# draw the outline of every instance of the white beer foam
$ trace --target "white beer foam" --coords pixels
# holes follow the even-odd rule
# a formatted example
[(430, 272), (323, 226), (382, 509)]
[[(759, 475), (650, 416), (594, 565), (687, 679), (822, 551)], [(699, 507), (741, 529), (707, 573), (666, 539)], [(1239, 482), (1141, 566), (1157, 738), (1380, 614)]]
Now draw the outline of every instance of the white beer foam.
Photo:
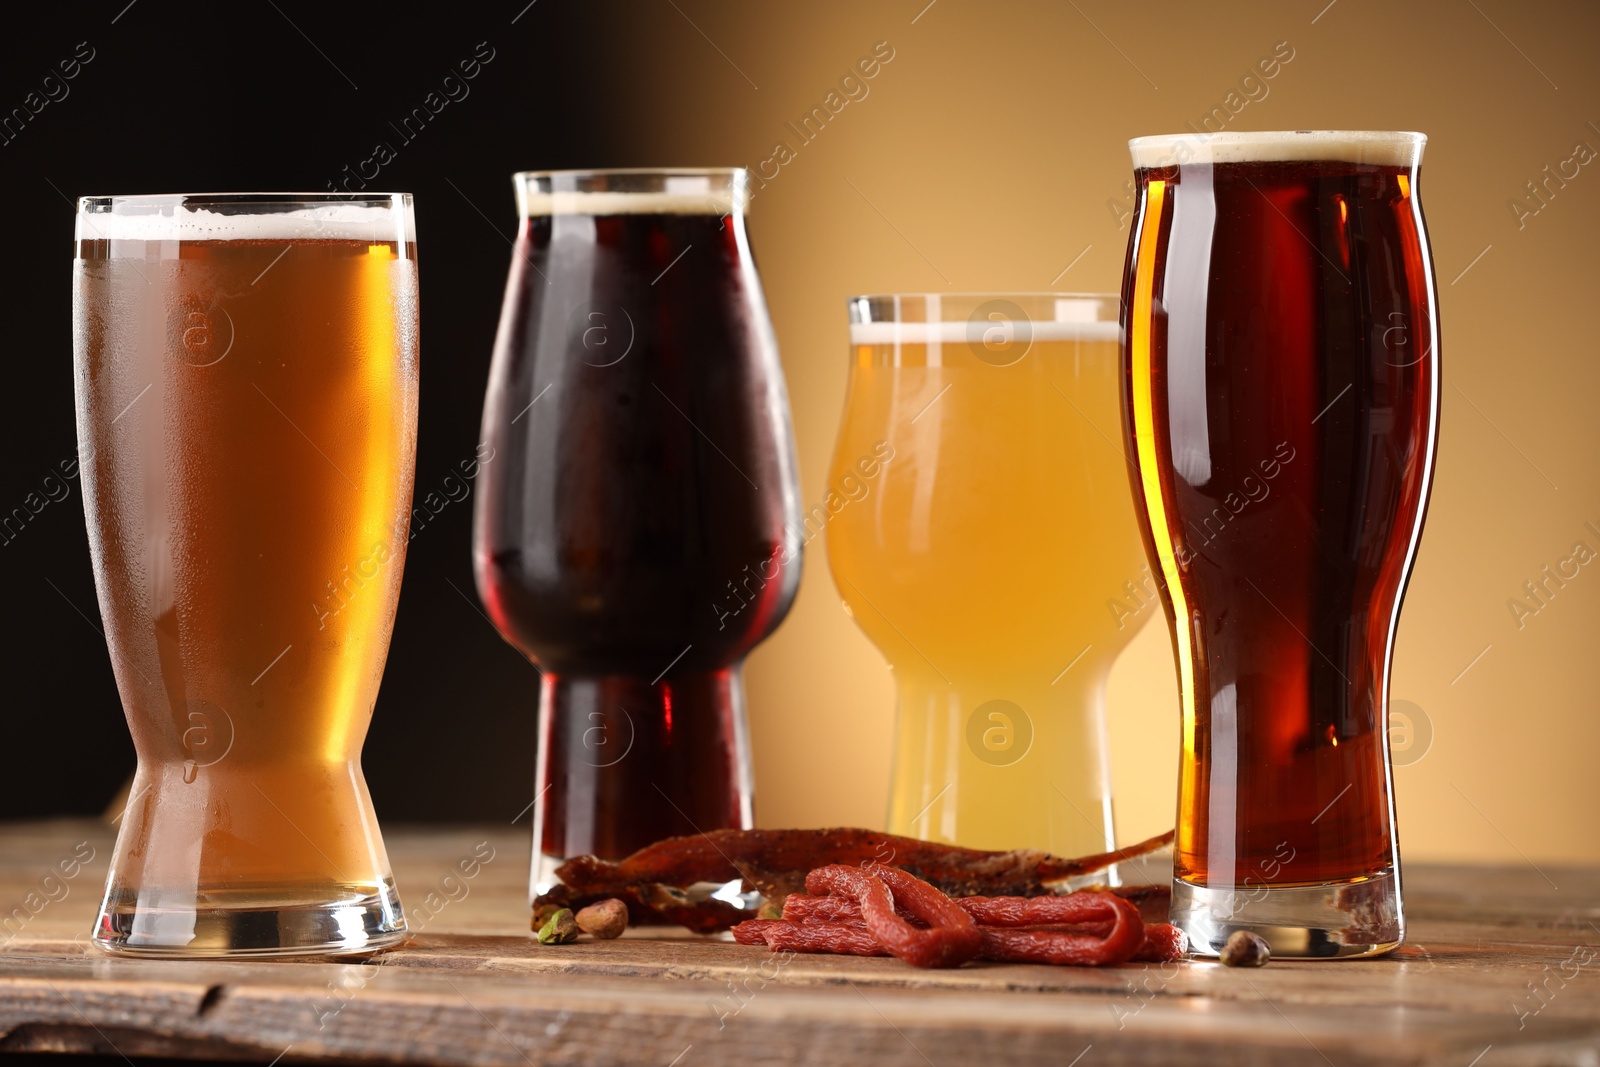
[(732, 191), (726, 188), (714, 190), (702, 189), (692, 192), (627, 192), (605, 191), (584, 192), (566, 191), (538, 192), (519, 188), (518, 193), (521, 211), (524, 217), (564, 214), (599, 216), (656, 214), (679, 215), (728, 215), (733, 213), (735, 199)]
[(380, 242), (415, 240), (410, 208), (394, 208), (344, 203), (332, 203), (263, 214), (225, 213), (152, 197), (148, 211), (128, 212), (142, 198), (130, 197), (114, 212), (85, 213), (80, 202), (75, 234), (77, 240), (186, 241), (271, 240), (343, 240)]
[[(980, 343), (986, 331), (999, 328), (1001, 324), (974, 322), (879, 322), (851, 324), (851, 343), (855, 345), (948, 344)], [(1033, 341), (1118, 341), (1119, 327), (1116, 322), (1050, 322), (1024, 323)]]
[(1421, 133), (1398, 131), (1284, 131), (1280, 132), (1226, 132), (1210, 134), (1189, 133), (1140, 137), (1128, 141), (1134, 168), (1159, 168), (1173, 165), (1292, 161), (1335, 161), (1384, 166), (1409, 167), (1419, 164), (1427, 137)]

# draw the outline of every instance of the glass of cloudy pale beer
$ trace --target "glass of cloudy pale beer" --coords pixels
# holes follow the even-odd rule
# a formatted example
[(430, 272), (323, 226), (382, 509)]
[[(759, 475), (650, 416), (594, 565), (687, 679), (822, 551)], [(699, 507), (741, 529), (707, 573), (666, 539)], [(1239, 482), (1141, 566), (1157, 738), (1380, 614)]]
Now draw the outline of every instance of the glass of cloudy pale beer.
[(1319, 958), (1378, 954), (1400, 944), (1404, 931), (1387, 725), (1391, 661), (1402, 595), (1418, 546), (1432, 474), (1439, 416), (1438, 320), (1430, 249), (1417, 193), (1424, 136), (1413, 132), (1297, 132), (1141, 137), (1130, 142), (1138, 191), (1124, 281), (1125, 426), (1143, 534), (1173, 635), (1183, 702), (1173, 913), (1198, 953), (1216, 955), (1232, 930), (1249, 929), (1267, 939), (1275, 956)]
[(479, 591), (497, 629), (541, 670), (532, 887), (542, 893), (561, 859), (583, 853), (616, 859), (667, 836), (753, 825), (753, 791), (741, 673), (743, 658), (783, 620), (798, 586), (803, 541), (786, 388), (745, 223), (746, 172), (728, 169), (520, 173), (514, 179), (521, 217), (485, 401), (482, 436), (493, 455), (476, 505), (474, 558)]
[(1099, 852), (1114, 846), (1105, 691), (1110, 666), (1153, 611), (1154, 596), (1138, 537), (1120, 439), (1117, 298), (1093, 294), (929, 294), (859, 297), (850, 301), (851, 345), (848, 395), (832, 463), (827, 502), (805, 518), (827, 529), (831, 570), (847, 611), (888, 660), (896, 681), (897, 703), (888, 825), (891, 832), (985, 849), (1043, 848), (1063, 856)]
[(82, 198), (78, 208), (74, 270), (75, 385), (87, 522), (100, 607), (118, 687), (139, 758), (93, 939), (114, 953), (159, 956), (260, 956), (367, 952), (400, 940), (406, 927), (358, 760), (386, 659), (407, 540), (417, 412), (417, 275), (412, 204), (409, 195), (227, 194)]

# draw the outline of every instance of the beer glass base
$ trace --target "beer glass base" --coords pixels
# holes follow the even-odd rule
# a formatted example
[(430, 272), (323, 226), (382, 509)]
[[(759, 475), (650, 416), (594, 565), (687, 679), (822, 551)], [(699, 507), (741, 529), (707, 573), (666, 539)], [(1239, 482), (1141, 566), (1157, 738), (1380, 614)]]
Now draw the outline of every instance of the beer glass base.
[(408, 936), (404, 917), (392, 880), (377, 886), (349, 886), (318, 894), (315, 900), (296, 899), (280, 890), (240, 890), (207, 894), (204, 902), (188, 907), (141, 904), (137, 890), (112, 890), (107, 897), (96, 924), (94, 943), (107, 953), (122, 956), (172, 958), (250, 958), (366, 955), (398, 944)]
[(1253, 886), (1247, 889), (1209, 888), (1174, 879), (1170, 921), (1188, 935), (1191, 955), (1217, 958), (1231, 933), (1245, 929), (1265, 939), (1274, 958), (1315, 959), (1376, 956), (1394, 950), (1403, 940), (1404, 930), (1398, 873), (1392, 871), (1350, 882), (1310, 886), (1282, 887)]
[(539, 896), (549, 892), (562, 882), (555, 872), (565, 861), (562, 857), (544, 854), (536, 851), (533, 858), (530, 882), (530, 903)]
[[(684, 900), (692, 903), (714, 898), (750, 913), (750, 918), (755, 918), (755, 911), (762, 903), (762, 893), (744, 891), (744, 878), (734, 878), (730, 881), (698, 881), (682, 891)], [(529, 882), (528, 906), (563, 882), (555, 876), (555, 869), (567, 861), (559, 856), (546, 856), (539, 854), (533, 858), (533, 877)]]

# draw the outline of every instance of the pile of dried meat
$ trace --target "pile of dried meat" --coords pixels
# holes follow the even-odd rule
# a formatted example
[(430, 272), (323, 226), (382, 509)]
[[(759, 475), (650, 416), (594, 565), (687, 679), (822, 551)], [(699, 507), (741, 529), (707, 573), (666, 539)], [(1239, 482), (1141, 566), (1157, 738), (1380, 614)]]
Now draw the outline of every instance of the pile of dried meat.
[[(1068, 860), (1035, 850), (987, 852), (856, 829), (825, 830), (726, 830), (663, 840), (616, 862), (587, 856), (570, 859), (555, 872), (562, 882), (535, 902), (542, 914), (553, 907), (577, 909), (613, 897), (626, 903), (632, 924), (677, 924), (702, 933), (732, 928), (736, 941), (790, 951), (894, 956), (917, 966), (953, 966), (974, 959), (1096, 965), (1134, 960), (1180, 959), (1187, 948), (1182, 932), (1164, 922), (1170, 896), (1166, 886), (1098, 888), (1060, 895), (1053, 889), (1170, 844), (1169, 833), (1118, 851)], [(737, 880), (766, 898), (762, 912), (782, 918), (749, 919), (750, 910), (731, 901), (691, 892), (692, 886)]]

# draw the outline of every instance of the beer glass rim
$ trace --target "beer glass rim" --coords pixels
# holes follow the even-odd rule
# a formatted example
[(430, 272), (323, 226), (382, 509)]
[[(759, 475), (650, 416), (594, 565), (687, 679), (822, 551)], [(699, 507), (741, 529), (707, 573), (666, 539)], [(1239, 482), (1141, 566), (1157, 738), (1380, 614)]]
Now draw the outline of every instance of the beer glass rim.
[(750, 196), (748, 172), (744, 167), (678, 168), (617, 168), (523, 171), (512, 174), (520, 217), (567, 215), (591, 216), (633, 214), (702, 214), (731, 215), (741, 213)]
[(192, 241), (256, 239), (344, 239), (407, 242), (415, 241), (414, 205), (411, 193), (228, 192), (83, 196), (77, 201), (77, 240)]
[(1416, 131), (1351, 130), (1284, 130), (1276, 131), (1226, 131), (1214, 133), (1189, 132), (1135, 137), (1127, 142), (1136, 169), (1157, 169), (1176, 165), (1251, 162), (1327, 161), (1376, 165), (1411, 166), (1419, 165), (1428, 136)]
[(894, 292), (884, 291), (855, 294), (846, 299), (852, 302), (862, 300), (924, 299), (1017, 298), (1035, 299), (1058, 298), (1100, 299), (1119, 300), (1119, 294), (1111, 292), (1036, 290), (964, 290), (960, 291), (910, 291)]
[(1117, 322), (1120, 309), (1120, 294), (1105, 292), (1032, 291), (966, 291), (956, 292), (871, 293), (849, 297), (847, 303), (851, 323), (934, 322), (962, 323), (978, 319), (989, 321), (994, 315), (1034, 322)]
[(404, 192), (379, 192), (358, 194), (322, 192), (211, 192), (207, 193), (184, 193), (85, 195), (78, 198), (78, 210), (115, 211), (122, 206), (159, 208), (168, 207), (247, 206), (258, 205), (282, 208), (299, 205), (314, 207), (335, 204), (345, 204), (359, 207), (412, 206), (413, 194)]
[(997, 328), (1010, 337), (1071, 340), (1115, 340), (1119, 337), (1120, 295), (1109, 293), (1037, 291), (1033, 292), (943, 292), (863, 295), (850, 298), (848, 305), (852, 344), (893, 344), (929, 342), (979, 344)]
[(721, 167), (630, 167), (608, 168), (580, 168), (514, 171), (513, 180), (547, 178), (574, 178), (623, 176), (704, 177), (724, 177), (728, 178), (747, 173), (747, 168), (739, 166)]

